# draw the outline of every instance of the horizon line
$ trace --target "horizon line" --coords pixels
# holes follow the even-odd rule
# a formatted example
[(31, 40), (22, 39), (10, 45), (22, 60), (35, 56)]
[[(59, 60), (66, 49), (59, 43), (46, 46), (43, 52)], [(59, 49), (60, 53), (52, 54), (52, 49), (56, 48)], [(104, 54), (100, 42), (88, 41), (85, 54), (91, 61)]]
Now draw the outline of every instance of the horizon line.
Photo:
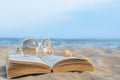
[(72, 39), (75, 40), (73, 39), (82, 40), (86, 40), (84, 39), (91, 40), (120, 40), (120, 38), (56, 38), (44, 37), (39, 38), (33, 37), (0, 37), (0, 39), (28, 39), (26, 38), (30, 39), (29, 38), (39, 39), (43, 38), (56, 39)]

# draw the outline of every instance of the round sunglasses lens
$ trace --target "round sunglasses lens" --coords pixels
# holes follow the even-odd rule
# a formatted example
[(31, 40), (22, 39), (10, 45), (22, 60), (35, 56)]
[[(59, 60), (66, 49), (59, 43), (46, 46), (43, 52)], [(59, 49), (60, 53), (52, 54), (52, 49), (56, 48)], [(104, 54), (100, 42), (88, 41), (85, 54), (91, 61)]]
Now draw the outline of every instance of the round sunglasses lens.
[(37, 41), (33, 39), (28, 39), (23, 42), (22, 51), (25, 56), (30, 55), (36, 55), (38, 51), (39, 47)]
[(50, 40), (48, 39), (42, 39), (41, 44), (41, 46), (43, 50), (46, 55), (52, 55), (53, 53), (53, 48)]

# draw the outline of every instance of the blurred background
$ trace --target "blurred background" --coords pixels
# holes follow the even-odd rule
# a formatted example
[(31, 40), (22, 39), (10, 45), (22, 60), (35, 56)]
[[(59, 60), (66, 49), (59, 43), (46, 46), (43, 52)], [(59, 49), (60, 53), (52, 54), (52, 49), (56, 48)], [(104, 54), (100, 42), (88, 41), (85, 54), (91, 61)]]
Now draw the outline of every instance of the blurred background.
[(35, 38), (39, 40), (44, 37), (47, 37), (52, 39), (54, 45), (57, 46), (94, 46), (111, 47), (115, 47), (120, 45), (120, 0), (1, 0), (0, 3), (0, 44), (1, 46), (5, 46), (17, 44), (17, 45), (21, 43), (21, 41), (25, 38)]

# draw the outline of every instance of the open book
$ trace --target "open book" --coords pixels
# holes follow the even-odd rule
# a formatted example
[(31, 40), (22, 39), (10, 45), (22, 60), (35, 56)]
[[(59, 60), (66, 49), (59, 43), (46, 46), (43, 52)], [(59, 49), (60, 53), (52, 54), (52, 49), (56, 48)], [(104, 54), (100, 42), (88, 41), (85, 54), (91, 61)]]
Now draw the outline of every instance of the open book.
[(93, 71), (94, 68), (90, 61), (88, 59), (82, 58), (78, 59), (80, 58), (70, 57), (57, 56), (49, 55), (45, 56), (41, 59), (35, 56), (28, 56), (26, 57), (21, 54), (11, 54), (13, 55), (9, 55), (9, 62), (7, 68), (7, 74), (8, 78), (13, 78), (25, 75), (32, 74), (48, 73), (55, 72), (59, 72), (74, 71)]

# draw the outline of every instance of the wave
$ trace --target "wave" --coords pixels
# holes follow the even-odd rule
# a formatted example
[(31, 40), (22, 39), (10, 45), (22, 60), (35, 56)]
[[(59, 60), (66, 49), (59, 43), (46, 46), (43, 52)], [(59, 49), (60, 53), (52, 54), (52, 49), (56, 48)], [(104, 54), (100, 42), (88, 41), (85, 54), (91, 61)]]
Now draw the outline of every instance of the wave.
[[(99, 47), (97, 46), (102, 47), (107, 47), (111, 48), (115, 47), (120, 46), (120, 40), (108, 39), (109, 40), (101, 39), (103, 40), (97, 39), (51, 39), (54, 46), (58, 47), (71, 46), (90, 46), (97, 47), (95, 46)], [(0, 38), (0, 46), (8, 46), (17, 45), (21, 45), (23, 38)], [(40, 39), (36, 39), (39, 41), (40, 43)]]

